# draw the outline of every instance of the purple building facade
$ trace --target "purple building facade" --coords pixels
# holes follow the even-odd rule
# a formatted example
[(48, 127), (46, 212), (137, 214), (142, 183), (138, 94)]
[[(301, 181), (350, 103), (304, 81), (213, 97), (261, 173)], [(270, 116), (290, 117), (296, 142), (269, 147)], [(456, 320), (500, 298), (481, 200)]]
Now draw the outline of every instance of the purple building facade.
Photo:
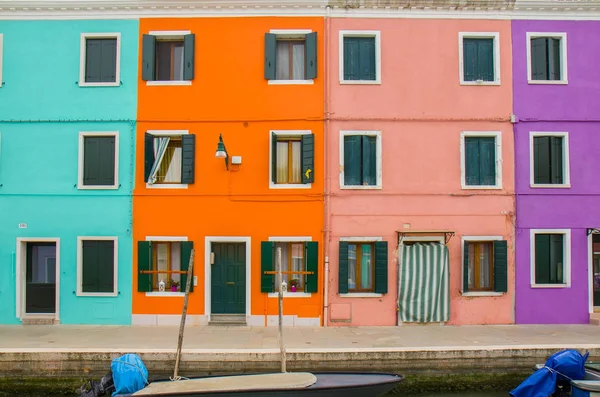
[(594, 308), (600, 310), (600, 233), (600, 186), (600, 72), (600, 21), (567, 21), (515, 20), (512, 24), (515, 134), (516, 234), (516, 284), (515, 321), (519, 324), (588, 324)]

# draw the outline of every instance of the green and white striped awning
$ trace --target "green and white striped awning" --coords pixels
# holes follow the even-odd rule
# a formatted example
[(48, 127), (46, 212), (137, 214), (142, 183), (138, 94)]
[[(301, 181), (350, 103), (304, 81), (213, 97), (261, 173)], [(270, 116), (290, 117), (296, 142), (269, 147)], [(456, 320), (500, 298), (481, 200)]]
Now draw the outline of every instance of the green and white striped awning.
[(447, 246), (436, 242), (431, 243), (417, 243), (410, 245), (402, 245), (402, 261), (400, 265), (399, 290), (398, 305), (401, 322), (416, 322), (423, 323), (448, 321), (450, 312), (449, 285), (449, 255)]

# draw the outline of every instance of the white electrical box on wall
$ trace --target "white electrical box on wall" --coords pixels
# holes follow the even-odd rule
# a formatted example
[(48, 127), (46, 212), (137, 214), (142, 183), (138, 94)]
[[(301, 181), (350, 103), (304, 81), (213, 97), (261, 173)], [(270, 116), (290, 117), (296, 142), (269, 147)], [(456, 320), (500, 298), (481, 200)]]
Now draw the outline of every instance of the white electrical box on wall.
[(231, 164), (238, 165), (242, 163), (242, 157), (240, 156), (232, 156), (231, 159)]

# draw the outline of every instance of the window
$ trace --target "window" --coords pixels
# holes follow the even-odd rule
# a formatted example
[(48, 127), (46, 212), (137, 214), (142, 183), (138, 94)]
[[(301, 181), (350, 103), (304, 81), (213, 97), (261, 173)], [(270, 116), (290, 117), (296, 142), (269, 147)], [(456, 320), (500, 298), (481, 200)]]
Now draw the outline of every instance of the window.
[(463, 131), (461, 134), (461, 183), (463, 189), (479, 189), (502, 188), (501, 161), (502, 157), (501, 138), (501, 132), (481, 131)]
[[(181, 292), (187, 282), (187, 274), (191, 252), (193, 248), (193, 242), (185, 241), (167, 241), (161, 238), (159, 241), (138, 241), (138, 292)], [(164, 291), (161, 291), (161, 284), (164, 283)], [(190, 291), (194, 290), (191, 282)]]
[(271, 131), (271, 165), (270, 165), (271, 177), (270, 188), (281, 187), (309, 187), (314, 180), (314, 135), (308, 131)]
[(117, 273), (117, 262), (118, 254), (116, 237), (78, 237), (78, 272), (77, 295), (81, 296), (88, 295), (101, 295), (116, 296), (118, 292)]
[(118, 189), (118, 132), (81, 132), (79, 136), (79, 168), (78, 189)]
[(3, 35), (4, 34), (0, 33), (0, 87), (1, 89), (4, 83), (2, 78), (3, 62)]
[(532, 255), (531, 262), (531, 282), (532, 286), (555, 287), (570, 287), (570, 230), (562, 230), (558, 229), (544, 230), (536, 229), (538, 230), (531, 230), (531, 251)]
[(120, 33), (81, 33), (80, 63), (80, 86), (120, 86)]
[(566, 33), (537, 33), (527, 32), (527, 58), (528, 82), (531, 84), (567, 84), (567, 53), (566, 49), (567, 43), (567, 38)]
[(381, 78), (380, 31), (350, 31), (340, 30), (339, 53), (339, 78), (341, 84), (381, 84)]
[(531, 163), (530, 167), (531, 175), (531, 187), (570, 187), (568, 146), (568, 137), (566, 133), (545, 133), (531, 132), (530, 137)]
[(195, 135), (186, 133), (188, 131), (150, 131), (145, 133), (145, 180), (149, 186), (180, 187), (194, 182), (195, 172)]
[(185, 85), (190, 84), (194, 77), (195, 39), (195, 35), (187, 31), (166, 32), (152, 32), (143, 35), (142, 52), (142, 80), (147, 81), (147, 85), (155, 85), (174, 84)]
[(317, 78), (317, 33), (306, 30), (300, 30), (296, 31), (290, 30), (271, 30), (271, 32), (265, 34), (265, 68), (264, 73), (265, 77), (270, 83), (278, 81), (285, 82), (304, 82)]
[[(282, 274), (282, 278), (287, 284), (288, 293), (297, 292), (303, 292), (310, 293), (317, 292), (318, 288), (318, 268), (319, 264), (318, 255), (318, 243), (310, 241), (281, 241), (281, 238), (270, 238), (271, 241), (261, 242), (261, 292), (269, 293), (279, 291), (279, 286), (276, 281), (277, 277), (275, 273), (277, 269), (277, 258), (278, 249), (281, 249), (281, 264), (282, 272), (312, 272), (312, 274), (300, 275), (302, 274)], [(293, 291), (292, 285), (296, 286), (295, 291)]]
[(381, 189), (381, 164), (382, 158), (381, 135), (381, 131), (341, 131), (340, 136), (341, 143), (340, 148), (340, 185), (342, 188), (363, 189)]
[(464, 85), (477, 84), (500, 84), (499, 39), (499, 32), (459, 32), (460, 83)]
[(387, 242), (381, 241), (369, 241), (370, 239), (366, 239), (363, 241), (356, 241), (352, 238), (346, 238), (339, 242), (339, 293), (387, 293), (388, 275), (388, 247)]

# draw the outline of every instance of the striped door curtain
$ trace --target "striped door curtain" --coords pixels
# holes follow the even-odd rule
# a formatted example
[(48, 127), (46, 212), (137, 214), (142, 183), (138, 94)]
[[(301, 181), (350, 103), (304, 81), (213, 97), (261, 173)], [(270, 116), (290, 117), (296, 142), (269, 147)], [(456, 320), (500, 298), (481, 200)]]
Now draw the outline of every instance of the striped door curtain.
[(445, 245), (438, 243), (416, 243), (412, 245), (403, 245), (402, 261), (400, 270), (398, 306), (400, 315), (400, 321), (405, 322), (428, 323), (435, 322), (444, 322), (449, 320), (450, 307), (449, 294), (449, 256), (448, 249)]

